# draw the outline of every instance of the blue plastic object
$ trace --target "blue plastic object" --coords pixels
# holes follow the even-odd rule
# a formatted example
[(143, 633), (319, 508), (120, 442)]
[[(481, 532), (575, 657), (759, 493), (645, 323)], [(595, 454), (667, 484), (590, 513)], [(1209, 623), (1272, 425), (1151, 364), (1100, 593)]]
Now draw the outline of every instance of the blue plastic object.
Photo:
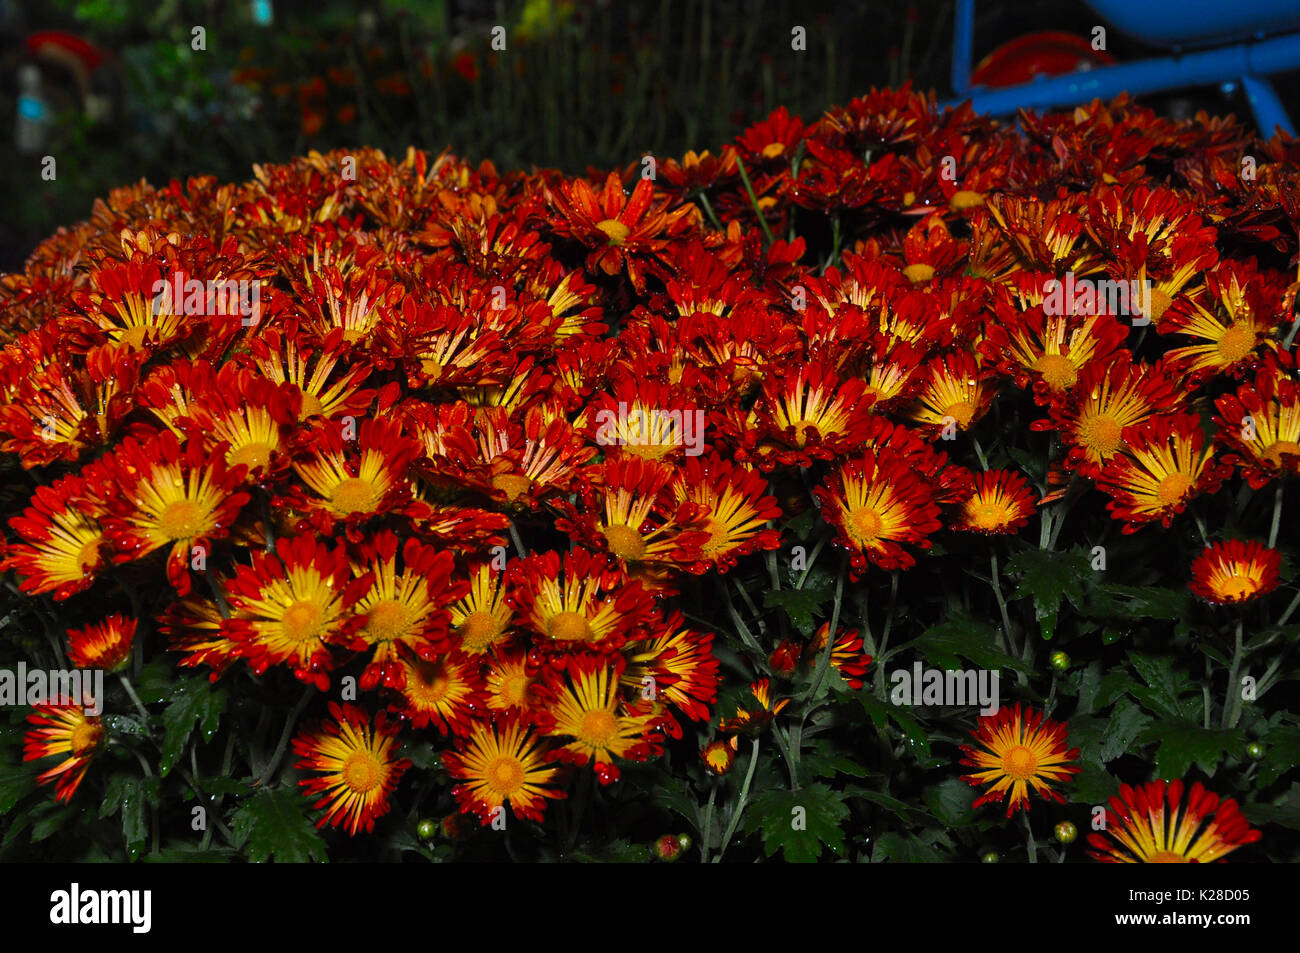
[[(977, 112), (1009, 114), (1022, 108), (1047, 109), (1073, 105), (1096, 98), (1110, 99), (1123, 92), (1139, 95), (1201, 85), (1215, 85), (1240, 80), (1263, 135), (1271, 135), (1276, 127), (1294, 137), (1295, 128), (1266, 76), (1300, 68), (1300, 4), (1295, 0), (1239, 0), (1234, 4), (1197, 0), (1180, 0), (1176, 5), (1163, 0), (1088, 0), (1093, 8), (1108, 15), (1113, 11), (1115, 26), (1153, 44), (1188, 48), (1212, 41), (1268, 34), (1267, 38), (1234, 43), (1163, 57), (1132, 61), (997, 89), (969, 88), (969, 71), (973, 46), (974, 0), (957, 0), (954, 40), (954, 88), (962, 99), (969, 98)], [(1205, 21), (1224, 32), (1208, 34)]]

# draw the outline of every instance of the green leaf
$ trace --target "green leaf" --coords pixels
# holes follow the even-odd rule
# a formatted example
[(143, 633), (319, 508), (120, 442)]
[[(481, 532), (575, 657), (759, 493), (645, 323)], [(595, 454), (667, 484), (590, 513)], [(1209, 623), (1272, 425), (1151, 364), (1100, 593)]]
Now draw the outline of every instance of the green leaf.
[(941, 853), (928, 845), (920, 839), (891, 831), (878, 836), (872, 855), (872, 863), (878, 863), (888, 861), (908, 863), (933, 863), (942, 862), (948, 859)]
[(841, 774), (863, 779), (869, 772), (865, 768), (835, 750), (835, 746), (827, 740), (818, 740), (810, 750), (803, 751), (799, 756), (799, 777), (834, 779)]
[(36, 843), (45, 839), (61, 830), (69, 820), (73, 819), (80, 813), (79, 809), (69, 805), (53, 809), (53, 810), (36, 820), (32, 827), (31, 842)]
[(776, 788), (765, 791), (751, 802), (745, 814), (744, 823), (747, 833), (762, 832), (765, 853), (770, 857), (781, 851), (788, 862), (803, 863), (817, 861), (826, 846), (838, 855), (843, 849), (843, 834), (839, 827), (850, 815), (841, 795), (822, 783), (815, 783), (793, 792)]
[(1044, 550), (1027, 550), (1012, 557), (1006, 565), (1007, 572), (1020, 576), (1013, 599), (1031, 598), (1044, 638), (1052, 638), (1061, 601), (1067, 599), (1078, 608), (1084, 604), (1085, 581), (1090, 581), (1093, 574), (1090, 556), (1077, 549), (1064, 552), (1055, 552)]
[(1151, 656), (1131, 651), (1129, 659), (1147, 687), (1133, 686), (1129, 689), (1130, 694), (1137, 699), (1150, 711), (1165, 718), (1184, 720), (1195, 716), (1197, 712), (1190, 708), (1184, 708), (1179, 699), (1184, 695), (1195, 692), (1199, 700), (1195, 708), (1199, 709), (1200, 694), (1187, 675), (1173, 670), (1173, 659), (1167, 656)]
[(1265, 758), (1259, 763), (1258, 784), (1261, 788), (1269, 786), (1283, 775), (1300, 764), (1300, 728), (1273, 728), (1262, 740), (1266, 747)]
[(785, 610), (796, 630), (809, 638), (815, 633), (814, 614), (833, 598), (834, 590), (830, 587), (819, 587), (776, 591), (767, 591), (764, 595), (764, 608), (780, 607)]
[(1095, 804), (1102, 804), (1118, 792), (1118, 781), (1100, 765), (1092, 761), (1082, 761), (1080, 765), (1081, 769), (1068, 789), (1071, 801), (1076, 803)]
[(1115, 617), (1139, 620), (1154, 619), (1169, 620), (1187, 618), (1192, 603), (1190, 591), (1184, 587), (1177, 589), (1149, 586), (1107, 585), (1098, 586), (1088, 607), (1089, 614), (1102, 617)]
[(1031, 673), (1031, 667), (1021, 660), (1002, 651), (998, 646), (996, 628), (959, 612), (953, 614), (944, 622), (926, 629), (911, 645), (929, 661), (948, 670), (963, 669), (960, 659), (967, 659), (979, 667), (995, 671), (1005, 668)]
[(916, 805), (910, 804), (885, 793), (855, 785), (847, 785), (842, 793), (843, 798), (858, 797), (880, 806), (907, 824), (921, 824), (932, 821), (932, 817)]
[(970, 784), (957, 778), (950, 778), (938, 784), (925, 789), (922, 796), (934, 817), (948, 827), (959, 827), (971, 823), (976, 817), (972, 806), (977, 792)]
[(160, 774), (165, 777), (182, 755), (197, 721), (205, 739), (210, 739), (217, 729), (226, 704), (226, 693), (213, 687), (207, 678), (197, 677), (184, 680), (173, 695), (174, 699), (163, 714), (164, 732), (160, 764)]
[(158, 806), (160, 798), (159, 778), (143, 778), (133, 775), (115, 774), (109, 780), (99, 812), (99, 817), (106, 818), (120, 812), (124, 837), (128, 859), (134, 860), (143, 848), (147, 835), (147, 810), (149, 806)]
[(868, 689), (855, 694), (858, 700), (872, 720), (879, 734), (888, 738), (887, 721), (892, 719), (899, 728), (911, 747), (919, 750), (923, 758), (928, 760), (931, 756), (928, 735), (918, 722), (900, 706), (896, 706), (880, 699)]
[(8, 814), (16, 804), (38, 787), (36, 779), (37, 767), (25, 765), (13, 767), (5, 765), (0, 767), (0, 814)]
[(325, 843), (311, 822), (303, 813), (304, 801), (294, 791), (265, 789), (243, 802), (232, 817), (232, 831), (238, 848), (245, 848), (249, 860), (260, 863), (273, 858), (280, 862), (297, 863), (311, 861), (327, 862)]
[(1155, 723), (1144, 731), (1140, 739), (1144, 742), (1160, 741), (1155, 761), (1158, 776), (1166, 781), (1183, 778), (1194, 760), (1208, 775), (1213, 775), (1225, 751), (1239, 749), (1245, 743), (1241, 729), (1210, 729), (1178, 722), (1165, 722)]

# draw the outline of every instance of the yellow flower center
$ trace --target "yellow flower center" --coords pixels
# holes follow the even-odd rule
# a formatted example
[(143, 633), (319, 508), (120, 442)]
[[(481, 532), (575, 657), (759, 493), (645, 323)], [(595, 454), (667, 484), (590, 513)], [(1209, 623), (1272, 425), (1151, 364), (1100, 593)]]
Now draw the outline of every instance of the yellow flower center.
[(1162, 505), (1170, 506), (1179, 502), (1186, 496), (1193, 483), (1192, 479), (1184, 473), (1175, 472), (1167, 475), (1158, 484), (1155, 495), (1157, 499)]
[(1281, 467), (1283, 462), (1282, 457), (1283, 453), (1300, 456), (1300, 443), (1284, 440), (1279, 440), (1270, 445), (1263, 455), (1264, 459), (1275, 466)]
[(1190, 863), (1189, 859), (1184, 855), (1170, 851), (1161, 851), (1150, 855), (1147, 859), (1146, 863)]
[(630, 233), (629, 227), (620, 221), (613, 219), (607, 219), (597, 223), (596, 227), (608, 237), (609, 244), (613, 246), (621, 246)]
[(372, 512), (377, 505), (380, 495), (370, 481), (356, 477), (343, 480), (333, 489), (329, 501), (338, 512), (346, 514)]
[(88, 722), (82, 722), (72, 729), (70, 736), (69, 743), (72, 754), (78, 756), (82, 755), (97, 745), (102, 733), (102, 729), (99, 725)]
[(727, 527), (723, 522), (711, 516), (704, 528), (710, 534), (708, 539), (701, 547), (703, 553), (707, 556), (712, 556), (728, 542), (729, 536)]
[(324, 619), (324, 612), (320, 606), (309, 600), (301, 600), (292, 604), (284, 613), (281, 619), (281, 629), (285, 637), (291, 641), (300, 642), (316, 637), (319, 633)]
[(159, 533), (170, 539), (185, 539), (195, 536), (205, 529), (205, 510), (198, 504), (190, 500), (178, 500), (167, 505), (159, 517), (158, 522)]
[(611, 552), (620, 558), (626, 560), (638, 560), (645, 556), (647, 549), (646, 543), (641, 535), (629, 526), (620, 524), (608, 527), (603, 531)]
[(874, 509), (864, 508), (852, 512), (849, 517), (849, 522), (859, 539), (866, 541), (874, 541), (879, 537), (884, 525), (882, 518)]
[(452, 683), (445, 666), (439, 663), (429, 662), (419, 662), (414, 667), (414, 672), (419, 688), (418, 695), (425, 704), (435, 704), (446, 696)]
[(949, 208), (954, 211), (959, 211), (982, 206), (985, 202), (985, 197), (981, 192), (970, 190), (959, 190), (949, 199)]
[(367, 612), (366, 634), (373, 640), (382, 642), (393, 641), (407, 634), (411, 628), (414, 614), (409, 606), (395, 599), (385, 599), (374, 604)]
[(780, 142), (773, 142), (764, 146), (760, 154), (765, 158), (775, 158), (781, 156), (785, 151), (785, 144)]
[(1002, 770), (1008, 776), (1017, 780), (1025, 780), (1034, 776), (1038, 766), (1037, 759), (1031, 750), (1023, 745), (1016, 745), (1006, 752), (1002, 760)]
[(142, 349), (148, 331), (148, 327), (144, 325), (134, 325), (123, 330), (118, 340), (122, 344), (132, 349)]
[(1043, 380), (1053, 391), (1062, 391), (1073, 385), (1077, 379), (1078, 374), (1076, 365), (1064, 356), (1059, 354), (1044, 354), (1033, 363), (1032, 369), (1041, 374)]
[(587, 641), (591, 639), (593, 634), (591, 627), (586, 617), (579, 613), (570, 611), (565, 611), (557, 614), (550, 619), (547, 624), (547, 632), (552, 639), (567, 641)]
[(1158, 288), (1153, 288), (1150, 293), (1150, 303), (1146, 317), (1154, 323), (1158, 324), (1173, 303), (1171, 297), (1164, 291)]
[(78, 554), (77, 561), (78, 567), (84, 567), (97, 568), (100, 564), (101, 560), (99, 549), (102, 538), (101, 534), (96, 534), (93, 538), (87, 541), (81, 548)]
[(243, 464), (247, 465), (250, 471), (267, 465), (270, 459), (272, 448), (264, 442), (251, 442), (232, 451), (228, 456), (228, 463), (232, 466)]
[(614, 715), (607, 710), (602, 709), (584, 712), (579, 725), (580, 737), (588, 743), (598, 747), (605, 747), (616, 733), (617, 723)]
[(1078, 431), (1080, 442), (1100, 457), (1107, 457), (1115, 453), (1121, 446), (1123, 427), (1116, 419), (1104, 413), (1098, 413), (1084, 419), (1080, 424)]
[(442, 364), (432, 360), (424, 359), (421, 363), (421, 369), (424, 375), (433, 381), (439, 380), (444, 372), (444, 368)]
[(532, 481), (526, 476), (514, 474), (500, 474), (491, 478), (490, 484), (492, 488), (506, 494), (508, 501), (513, 502), (528, 492), (532, 485)]
[(497, 620), (491, 613), (484, 611), (476, 611), (468, 615), (458, 628), (462, 641), (462, 649), (471, 653), (480, 653), (486, 650), (502, 632)]
[(903, 276), (913, 283), (917, 284), (929, 281), (934, 276), (934, 268), (928, 264), (920, 263), (909, 265), (903, 270)]
[(1254, 348), (1256, 341), (1256, 335), (1250, 327), (1244, 324), (1234, 324), (1222, 335), (1217, 344), (1217, 349), (1225, 362), (1234, 363), (1248, 355)]
[(492, 760), (484, 773), (484, 779), (490, 790), (504, 798), (515, 794), (524, 785), (525, 771), (519, 760), (514, 757), (502, 755)]
[(382, 766), (376, 757), (368, 751), (357, 751), (348, 757), (342, 769), (342, 775), (345, 783), (352, 791), (364, 794), (370, 792), (380, 785), (383, 773)]
[(1255, 594), (1258, 587), (1249, 575), (1243, 574), (1234, 574), (1225, 577), (1218, 587), (1223, 597), (1229, 601), (1237, 601), (1246, 599)]
[(1011, 514), (1010, 509), (1006, 504), (984, 499), (974, 499), (967, 505), (967, 513), (971, 524), (979, 529), (990, 530), (1002, 528), (1009, 522)]
[(971, 401), (963, 400), (949, 405), (945, 408), (944, 416), (953, 418), (958, 427), (964, 429), (969, 425), (976, 411), (976, 407)]

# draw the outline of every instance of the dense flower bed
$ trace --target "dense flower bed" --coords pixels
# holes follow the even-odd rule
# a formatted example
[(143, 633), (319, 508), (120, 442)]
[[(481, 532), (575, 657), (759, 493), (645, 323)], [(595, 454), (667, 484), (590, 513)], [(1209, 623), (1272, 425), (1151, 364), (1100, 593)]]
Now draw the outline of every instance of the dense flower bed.
[[(8, 607), (30, 636), (15, 642), (28, 665), (110, 669), (101, 714), (54, 698), (30, 712), (24, 757), (0, 788), (40, 831), (89, 835), (103, 853), (325, 856), (303, 817), (314, 807), (336, 850), (366, 852), (367, 838), (436, 858), (490, 854), (623, 858), (762, 849), (789, 858), (960, 859), (1048, 853), (1006, 818), (1044, 811), (1063, 851), (1082, 828), (1096, 860), (1214, 860), (1273, 831), (1249, 856), (1294, 859), (1300, 729), (1285, 700), (1296, 637), (1284, 499), (1300, 466), (1300, 394), (1294, 356), (1300, 144), (1256, 139), (1230, 120), (1167, 121), (1126, 101), (1000, 124), (904, 90), (876, 90), (807, 124), (780, 110), (716, 153), (642, 158), (621, 175), (505, 171), (412, 150), (399, 162), (373, 150), (310, 155), (233, 185), (205, 179), (121, 188), (35, 250), (24, 272), (1, 280), (0, 447), (16, 462), (3, 566), (23, 596)], [(899, 687), (923, 666), (1003, 676), (998, 710)], [(60, 807), (87, 798), (123, 832)], [(687, 823), (693, 836), (654, 837)]]

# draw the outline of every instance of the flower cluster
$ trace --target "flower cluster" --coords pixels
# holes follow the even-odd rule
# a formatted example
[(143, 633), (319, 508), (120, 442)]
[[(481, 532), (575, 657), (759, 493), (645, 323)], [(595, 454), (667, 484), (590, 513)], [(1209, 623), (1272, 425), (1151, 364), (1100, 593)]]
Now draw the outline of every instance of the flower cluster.
[[(161, 602), (141, 609), (183, 664), (211, 672), (284, 670), (324, 692), (355, 675), (361, 696), (294, 741), (327, 822), (369, 830), (407, 768), (394, 740), (408, 732), (437, 738), (461, 808), (488, 823), (500, 809), (537, 819), (585, 767), (610, 784), (624, 762), (656, 758), (687, 721), (709, 722), (720, 681), (716, 631), (679, 611), (680, 591), (781, 546), (787, 516), (820, 514), (848, 559), (851, 583), (876, 570), (908, 571), (945, 532), (981, 538), (1019, 533), (1042, 504), (1092, 487), (1125, 533), (1171, 523), (1237, 475), (1257, 489), (1300, 473), (1300, 389), (1293, 352), (1296, 287), (1281, 264), (1296, 253), (1300, 182), (1295, 142), (1257, 142), (1231, 122), (1168, 122), (1124, 100), (1004, 125), (903, 89), (873, 91), (807, 124), (781, 109), (719, 150), (660, 162), (657, 176), (503, 172), (448, 155), (316, 152), (232, 185), (204, 178), (119, 189), (96, 204), (90, 220), (51, 236), (0, 289), (0, 444), (39, 484), (10, 526), (3, 562), (26, 592), (62, 601), (115, 591), (118, 574), (133, 566), (157, 583)], [(1015, 805), (1071, 775), (1062, 726), (1016, 709), (980, 728), (966, 762)], [(858, 631), (827, 626), (780, 642), (721, 736), (763, 731), (786, 707), (781, 681), (827, 658), (851, 688), (861, 688), (870, 660)], [(1237, 540), (1210, 545), (1185, 572), (1193, 593), (1217, 604), (1254, 599), (1279, 584), (1276, 541)], [(1060, 448), (1041, 485), (1015, 464), (957, 464), (950, 449), (984, 417), (1013, 412)], [(255, 286), (260, 307), (245, 311), (158, 303), (160, 280)], [(51, 775), (70, 794), (96, 749), (98, 728), (41, 714), (42, 738), (65, 722), (71, 741), (28, 750), (68, 750), (80, 761)], [(79, 634), (82, 657), (123, 660), (104, 640), (135, 631), (120, 615)], [(709, 771), (726, 773), (738, 745), (722, 736), (702, 752)], [(1163, 794), (1126, 793), (1118, 819), (1157, 809)], [(1194, 793), (1190, 813), (1213, 814), (1214, 801)], [(1247, 150), (1257, 159), (1248, 182), (1237, 165)]]

